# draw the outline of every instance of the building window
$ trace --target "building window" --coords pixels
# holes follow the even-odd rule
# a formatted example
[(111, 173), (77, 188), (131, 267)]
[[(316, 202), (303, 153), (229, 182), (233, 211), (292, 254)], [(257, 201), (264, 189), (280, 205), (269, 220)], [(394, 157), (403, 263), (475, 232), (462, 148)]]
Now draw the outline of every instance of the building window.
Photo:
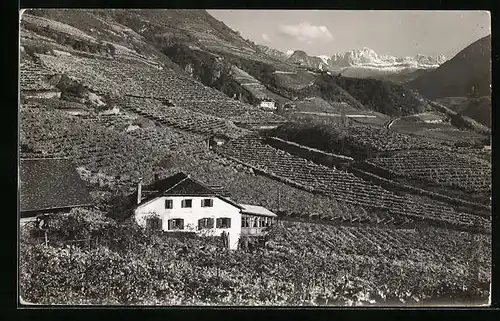
[(184, 220), (182, 219), (169, 219), (168, 222), (168, 229), (171, 230), (183, 230), (184, 228)]
[(250, 218), (248, 217), (242, 217), (242, 223), (241, 227), (245, 227), (246, 228), (250, 227)]
[(252, 227), (258, 227), (258, 224), (259, 218), (255, 217), (251, 220), (253, 221), (252, 223)]
[(162, 221), (160, 218), (156, 217), (151, 217), (146, 219), (146, 225), (147, 229), (154, 230), (161, 230), (162, 228)]
[(202, 199), (201, 202), (201, 207), (213, 207), (213, 199)]
[(172, 209), (173, 207), (173, 200), (169, 199), (166, 199), (165, 202), (165, 209)]
[(199, 230), (204, 229), (209, 229), (214, 227), (214, 219), (212, 218), (203, 218), (198, 220), (198, 228)]
[(231, 226), (231, 219), (229, 218), (217, 218), (216, 225), (217, 228), (230, 228)]
[(186, 200), (182, 200), (181, 205), (182, 208), (191, 208), (192, 206), (192, 200), (190, 199), (184, 199)]

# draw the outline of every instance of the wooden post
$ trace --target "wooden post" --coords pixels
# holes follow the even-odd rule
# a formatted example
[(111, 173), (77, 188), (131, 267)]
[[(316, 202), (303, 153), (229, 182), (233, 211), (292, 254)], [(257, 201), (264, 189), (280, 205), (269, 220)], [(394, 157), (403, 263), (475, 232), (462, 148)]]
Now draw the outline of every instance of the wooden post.
[(45, 245), (47, 248), (48, 244), (48, 240), (47, 231), (46, 229), (44, 234), (45, 238)]
[(220, 260), (220, 252), (218, 252), (216, 257), (217, 259), (217, 274), (216, 272), (217, 276), (217, 283), (219, 279)]

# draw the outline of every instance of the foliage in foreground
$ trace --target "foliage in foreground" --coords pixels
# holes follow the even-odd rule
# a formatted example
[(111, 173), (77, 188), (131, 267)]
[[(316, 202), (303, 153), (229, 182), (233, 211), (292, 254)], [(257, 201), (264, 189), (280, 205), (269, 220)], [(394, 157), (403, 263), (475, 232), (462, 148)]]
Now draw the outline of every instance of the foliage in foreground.
[(60, 224), (57, 219), (51, 223), (51, 239), (61, 240), (67, 235), (83, 238), (93, 235), (101, 235), (101, 244), (91, 247), (61, 246), (55, 241), (51, 241), (53, 245), (36, 244), (29, 231), (23, 231), (20, 252), (20, 272), (21, 296), (25, 301), (42, 304), (94, 304), (187, 305), (219, 304), (224, 305), (322, 305), (419, 304), (443, 302), (451, 303), (456, 302), (468, 303), (472, 300), (480, 300), (484, 303), (488, 294), (469, 278), (466, 272), (462, 273), (450, 266), (393, 259), (382, 256), (368, 256), (338, 253), (333, 249), (328, 253), (318, 253), (306, 244), (291, 244), (282, 225), (275, 227), (270, 233), (264, 243), (247, 251), (228, 251), (220, 248), (218, 241), (213, 239), (178, 239), (159, 234), (147, 233), (130, 223), (118, 224), (97, 214), (84, 211), (76, 211), (62, 219), (66, 224)]

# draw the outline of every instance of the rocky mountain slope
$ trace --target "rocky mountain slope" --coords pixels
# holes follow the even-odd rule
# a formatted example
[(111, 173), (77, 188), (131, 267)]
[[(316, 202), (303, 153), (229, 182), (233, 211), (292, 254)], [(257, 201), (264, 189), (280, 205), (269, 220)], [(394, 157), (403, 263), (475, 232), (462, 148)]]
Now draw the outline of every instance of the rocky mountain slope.
[(408, 83), (408, 86), (419, 91), (423, 95), (433, 99), (444, 97), (478, 97), (491, 95), (491, 34), (476, 41), (461, 51), (451, 59), (443, 64), (438, 68), (431, 72), (427, 73)]
[[(243, 102), (254, 104), (264, 96), (270, 96), (281, 103), (299, 98), (318, 97), (330, 102), (349, 102), (353, 108), (382, 110), (390, 115), (409, 114), (419, 112), (426, 106), (414, 104), (407, 105), (409, 97), (414, 97), (413, 101), (419, 101), (414, 93), (398, 85), (390, 85), (383, 82), (344, 80), (336, 83), (333, 77), (323, 77), (323, 73), (316, 68), (308, 69), (298, 64), (328, 66), (324, 63), (325, 57), (310, 57), (305, 52), (297, 51), (289, 55), (264, 46), (257, 45), (245, 39), (203, 10), (118, 10), (84, 10), (80, 11), (52, 10), (30, 10), (28, 19), (23, 19), (23, 32), (27, 33), (24, 44), (29, 48), (45, 36), (44, 45), (60, 51), (68, 51), (68, 45), (74, 50), (83, 50), (90, 54), (96, 54), (100, 46), (112, 48), (116, 56), (125, 57), (160, 68), (170, 69), (181, 75), (191, 77), (207, 86), (223, 92), (229, 98), (240, 97)], [(365, 85), (369, 87), (373, 97), (367, 106), (355, 96), (363, 97), (359, 92)], [(241, 76), (242, 72), (251, 76), (252, 90)], [(396, 106), (393, 111), (384, 98), (387, 94), (390, 98), (390, 106)], [(50, 27), (46, 29), (47, 21), (50, 21)], [(75, 44), (74, 37), (80, 39)], [(356, 85), (347, 85), (355, 81)], [(336, 88), (328, 92), (327, 88)]]
[(388, 68), (393, 70), (397, 70), (405, 68), (425, 69), (436, 68), (443, 63), (447, 59), (441, 55), (435, 57), (418, 54), (412, 57), (398, 57), (383, 55), (379, 55), (372, 49), (364, 47), (364, 48), (357, 50), (351, 50), (343, 54), (334, 54), (328, 62), (331, 67), (337, 67), (339, 68), (355, 66), (361, 66), (377, 68)]
[(295, 50), (289, 58), (288, 56), (288, 61), (295, 63), (298, 63), (311, 68), (321, 70), (325, 70), (330, 69), (328, 64), (325, 63), (323, 58), (320, 57), (310, 56), (305, 52), (301, 50)]
[(273, 51), (272, 55), (277, 58), (318, 70), (328, 70), (332, 72), (339, 73), (347, 77), (364, 78), (373, 78), (390, 80), (399, 83), (403, 83), (412, 80), (428, 70), (432, 70), (438, 67), (447, 60), (441, 55), (435, 57), (418, 54), (412, 57), (398, 57), (382, 55), (378, 55), (375, 51), (366, 47), (358, 50), (351, 50), (342, 54), (335, 54), (331, 56), (324, 55), (318, 56), (311, 56), (301, 50), (297, 50), (290, 53), (282, 53), (266, 47), (268, 52)]

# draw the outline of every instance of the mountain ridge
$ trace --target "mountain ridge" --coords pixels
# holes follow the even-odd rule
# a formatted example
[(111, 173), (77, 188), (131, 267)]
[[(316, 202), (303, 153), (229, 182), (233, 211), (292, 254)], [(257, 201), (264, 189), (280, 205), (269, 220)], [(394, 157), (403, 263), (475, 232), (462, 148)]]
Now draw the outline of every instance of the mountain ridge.
[(446, 97), (478, 97), (491, 95), (491, 34), (474, 42), (459, 52), (455, 56), (433, 71), (418, 78), (408, 83), (408, 86), (418, 91), (425, 96), (432, 99)]

